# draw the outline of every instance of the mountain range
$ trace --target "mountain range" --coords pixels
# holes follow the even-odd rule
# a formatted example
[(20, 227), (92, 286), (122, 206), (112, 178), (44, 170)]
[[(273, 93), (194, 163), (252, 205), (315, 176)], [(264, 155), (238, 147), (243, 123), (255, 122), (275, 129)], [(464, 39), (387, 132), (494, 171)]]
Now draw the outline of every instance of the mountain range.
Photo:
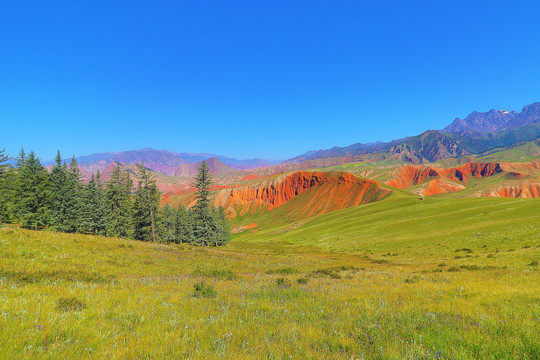
[(441, 130), (429, 130), (419, 135), (400, 139), (389, 142), (358, 143), (343, 147), (335, 147), (323, 150), (309, 151), (301, 155), (281, 162), (259, 159), (238, 160), (219, 155), (204, 153), (177, 153), (166, 150), (158, 150), (150, 148), (120, 152), (100, 153), (78, 157), (77, 161), (86, 175), (98, 170), (103, 171), (117, 164), (128, 167), (130, 165), (143, 162), (148, 169), (170, 176), (181, 177), (190, 177), (194, 175), (199, 164), (203, 159), (208, 161), (212, 172), (216, 175), (240, 174), (247, 170), (270, 168), (274, 173), (293, 168), (304, 168), (315, 167), (321, 164), (325, 166), (366, 159), (394, 159), (406, 163), (419, 164), (472, 155), (479, 155), (537, 139), (540, 135), (540, 101), (524, 107), (521, 112), (506, 110), (491, 110), (487, 112), (473, 112), (463, 119), (457, 118), (449, 125)]
[(540, 101), (524, 107), (521, 112), (502, 110), (491, 110), (487, 112), (474, 112), (463, 119), (458, 118), (442, 130), (429, 130), (419, 135), (400, 139), (385, 143), (380, 142), (365, 144), (358, 143), (343, 147), (334, 147), (330, 149), (311, 151), (283, 162), (284, 163), (299, 163), (310, 160), (339, 157), (348, 157), (369, 154), (381, 154), (398, 159), (404, 162), (421, 163), (436, 161), (443, 159), (483, 153), (494, 149), (507, 147), (520, 142), (525, 142), (534, 140), (540, 136)]

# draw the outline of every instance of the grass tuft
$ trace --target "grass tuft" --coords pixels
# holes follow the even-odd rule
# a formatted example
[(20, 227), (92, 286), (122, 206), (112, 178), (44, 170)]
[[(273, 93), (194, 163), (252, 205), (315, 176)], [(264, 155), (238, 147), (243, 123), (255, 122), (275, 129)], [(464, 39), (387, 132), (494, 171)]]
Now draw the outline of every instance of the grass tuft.
[(210, 285), (204, 282), (196, 282), (193, 287), (194, 289), (192, 293), (192, 296), (198, 298), (212, 298), (217, 296), (217, 291)]
[(57, 302), (56, 310), (63, 312), (72, 311), (78, 311), (86, 308), (86, 303), (81, 300), (80, 300), (74, 296), (72, 297), (61, 297)]

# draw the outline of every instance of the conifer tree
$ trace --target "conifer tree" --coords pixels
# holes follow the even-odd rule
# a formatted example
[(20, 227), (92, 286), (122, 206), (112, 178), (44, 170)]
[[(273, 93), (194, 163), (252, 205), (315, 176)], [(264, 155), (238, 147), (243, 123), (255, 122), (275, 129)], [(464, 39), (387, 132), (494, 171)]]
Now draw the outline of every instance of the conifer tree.
[(7, 222), (11, 218), (10, 209), (10, 203), (12, 200), (12, 195), (10, 190), (13, 177), (12, 176), (11, 167), (7, 163), (9, 157), (5, 154), (5, 150), (0, 150), (0, 227), (3, 222)]
[(132, 210), (131, 193), (133, 185), (129, 174), (121, 169), (119, 165), (117, 165), (108, 182), (106, 190), (107, 216), (107, 222), (108, 226), (107, 231), (107, 236), (120, 237), (130, 237), (132, 230), (131, 222), (132, 216)]
[(154, 175), (142, 164), (137, 164), (138, 186), (135, 195), (134, 218), (133, 216), (134, 230), (134, 238), (140, 240), (157, 242), (156, 224), (157, 216), (157, 211), (159, 207), (160, 194), (157, 187)]
[(62, 161), (60, 151), (58, 151), (55, 160), (55, 164), (52, 169), (49, 178), (49, 203), (51, 224), (56, 227), (60, 231), (67, 231), (67, 207), (69, 202), (70, 202), (68, 190), (68, 174), (65, 165), (62, 165)]
[(13, 198), (13, 217), (17, 220), (18, 226), (21, 226), (22, 212), (22, 193), (21, 172), (26, 162), (27, 155), (22, 147), (16, 160), (15, 169), (16, 175), (14, 180), (13, 189), (15, 194)]
[(213, 246), (222, 246), (229, 242), (231, 237), (231, 232), (229, 224), (223, 207), (220, 206), (218, 209), (212, 209), (214, 210), (212, 214), (213, 218)]
[(193, 209), (193, 244), (207, 246), (212, 244), (213, 234), (213, 220), (209, 205), (209, 189), (213, 182), (208, 165), (206, 161), (202, 161), (201, 165), (198, 168), (198, 172), (195, 178), (193, 185), (197, 190), (197, 203)]
[(160, 242), (164, 242), (168, 244), (173, 243), (177, 243), (176, 234), (176, 213), (172, 207), (168, 204), (167, 204), (159, 210), (159, 215), (158, 230), (159, 238)]
[(96, 211), (95, 230), (95, 234), (100, 235), (106, 235), (107, 231), (107, 222), (106, 215), (107, 211), (106, 200), (106, 192), (103, 185), (101, 178), (101, 174), (99, 170), (98, 170), (95, 177), (96, 187), (96, 199), (95, 197), (96, 205)]
[(48, 224), (48, 188), (48, 174), (32, 150), (27, 158), (23, 155), (19, 170), (18, 177), (20, 196), (19, 212), (20, 220), (23, 227), (36, 230), (42, 228)]
[(175, 238), (177, 243), (188, 243), (192, 241), (194, 236), (193, 237), (192, 218), (192, 214), (191, 210), (187, 210), (182, 204), (176, 209), (175, 234)]
[(104, 204), (104, 195), (99, 172), (98, 172), (96, 176), (92, 173), (90, 180), (83, 190), (81, 220), (81, 231), (85, 233), (97, 235), (102, 235), (105, 233)]
[(74, 156), (73, 156), (68, 169), (67, 176), (68, 174), (66, 185), (67, 200), (66, 205), (66, 218), (65, 231), (72, 232), (81, 232), (82, 206), (83, 201), (82, 196), (82, 174)]

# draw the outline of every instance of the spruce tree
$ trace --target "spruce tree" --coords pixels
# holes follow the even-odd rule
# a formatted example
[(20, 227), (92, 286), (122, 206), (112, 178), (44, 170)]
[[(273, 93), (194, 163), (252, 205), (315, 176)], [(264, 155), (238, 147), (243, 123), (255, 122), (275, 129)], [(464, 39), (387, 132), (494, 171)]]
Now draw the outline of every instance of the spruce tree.
[(222, 246), (229, 242), (231, 238), (231, 232), (229, 224), (223, 207), (220, 206), (218, 209), (212, 209), (214, 210), (212, 214), (213, 218), (213, 224), (214, 228), (213, 235), (213, 246)]
[(5, 150), (0, 150), (0, 227), (3, 222), (7, 222), (11, 216), (10, 212), (11, 192), (10, 192), (12, 176), (9, 176), (12, 174), (10, 170), (11, 167), (7, 164), (9, 157), (5, 154)]
[(107, 184), (106, 193), (107, 215), (107, 222), (108, 226), (107, 231), (107, 236), (118, 237), (130, 237), (132, 232), (131, 220), (132, 218), (132, 208), (131, 193), (133, 185), (130, 177), (128, 173), (121, 170), (120, 165), (117, 166), (111, 175), (111, 177)]
[(193, 235), (192, 218), (192, 214), (191, 210), (187, 210), (182, 204), (176, 209), (175, 234), (175, 238), (177, 243), (188, 243), (192, 241), (194, 236)]
[(92, 173), (90, 180), (83, 190), (81, 219), (81, 232), (96, 235), (103, 235), (104, 230), (103, 192), (102, 186), (97, 184), (101, 180), (96, 181), (96, 176)]
[(20, 199), (18, 215), (20, 216), (20, 220), (23, 227), (36, 230), (45, 227), (48, 223), (48, 174), (32, 150), (26, 159), (24, 156), (18, 174), (18, 179), (20, 195)]
[(174, 209), (168, 204), (167, 204), (159, 210), (158, 235), (160, 242), (164, 242), (168, 244), (173, 243), (177, 243), (176, 234), (176, 213)]
[(55, 164), (52, 169), (49, 178), (49, 203), (51, 224), (56, 227), (57, 230), (62, 231), (68, 231), (67, 226), (67, 207), (69, 202), (70, 202), (68, 190), (68, 176), (66, 167), (62, 163), (60, 152), (58, 150), (55, 160)]
[(68, 169), (67, 185), (66, 221), (65, 230), (69, 232), (81, 232), (82, 219), (83, 187), (82, 183), (83, 177), (75, 157), (73, 156)]
[(157, 213), (159, 206), (160, 196), (154, 176), (142, 163), (137, 165), (138, 186), (135, 195), (135, 201), (133, 217), (134, 229), (134, 238), (140, 240), (157, 242), (157, 231), (156, 227)]
[(193, 243), (197, 245), (207, 246), (212, 244), (214, 235), (213, 218), (210, 209), (208, 195), (209, 197), (209, 189), (213, 182), (208, 165), (206, 161), (202, 161), (201, 165), (198, 168), (198, 172), (195, 178), (193, 185), (197, 190), (197, 203), (193, 209)]
[(106, 196), (106, 192), (101, 179), (101, 174), (99, 170), (98, 170), (95, 177), (96, 189), (96, 195), (95, 199), (96, 203), (95, 226), (95, 234), (100, 235), (107, 235), (107, 222), (106, 215), (107, 211)]
[(18, 157), (16, 159), (15, 169), (16, 175), (14, 180), (13, 189), (15, 193), (13, 200), (14, 203), (13, 208), (13, 215), (17, 222), (19, 226), (21, 226), (22, 212), (23, 211), (22, 206), (22, 191), (21, 172), (26, 162), (27, 157), (25, 152), (23, 148), (22, 148), (19, 153)]

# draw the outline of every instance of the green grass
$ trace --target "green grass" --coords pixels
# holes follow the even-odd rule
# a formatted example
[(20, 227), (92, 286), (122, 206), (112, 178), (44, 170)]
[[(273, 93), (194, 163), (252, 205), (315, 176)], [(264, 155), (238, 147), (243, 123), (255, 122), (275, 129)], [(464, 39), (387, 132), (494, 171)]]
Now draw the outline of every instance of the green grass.
[(275, 211), (245, 219), (260, 223), (258, 230), (235, 235), (227, 248), (211, 249), (179, 245), (171, 246), (100, 237), (0, 228), (0, 358), (10, 359), (83, 359), (245, 358), (282, 359), (287, 358), (372, 359), (539, 359), (540, 347), (540, 199), (420, 199), (398, 191), (385, 200), (290, 223), (283, 221), (272, 227), (272, 220), (284, 214)]

